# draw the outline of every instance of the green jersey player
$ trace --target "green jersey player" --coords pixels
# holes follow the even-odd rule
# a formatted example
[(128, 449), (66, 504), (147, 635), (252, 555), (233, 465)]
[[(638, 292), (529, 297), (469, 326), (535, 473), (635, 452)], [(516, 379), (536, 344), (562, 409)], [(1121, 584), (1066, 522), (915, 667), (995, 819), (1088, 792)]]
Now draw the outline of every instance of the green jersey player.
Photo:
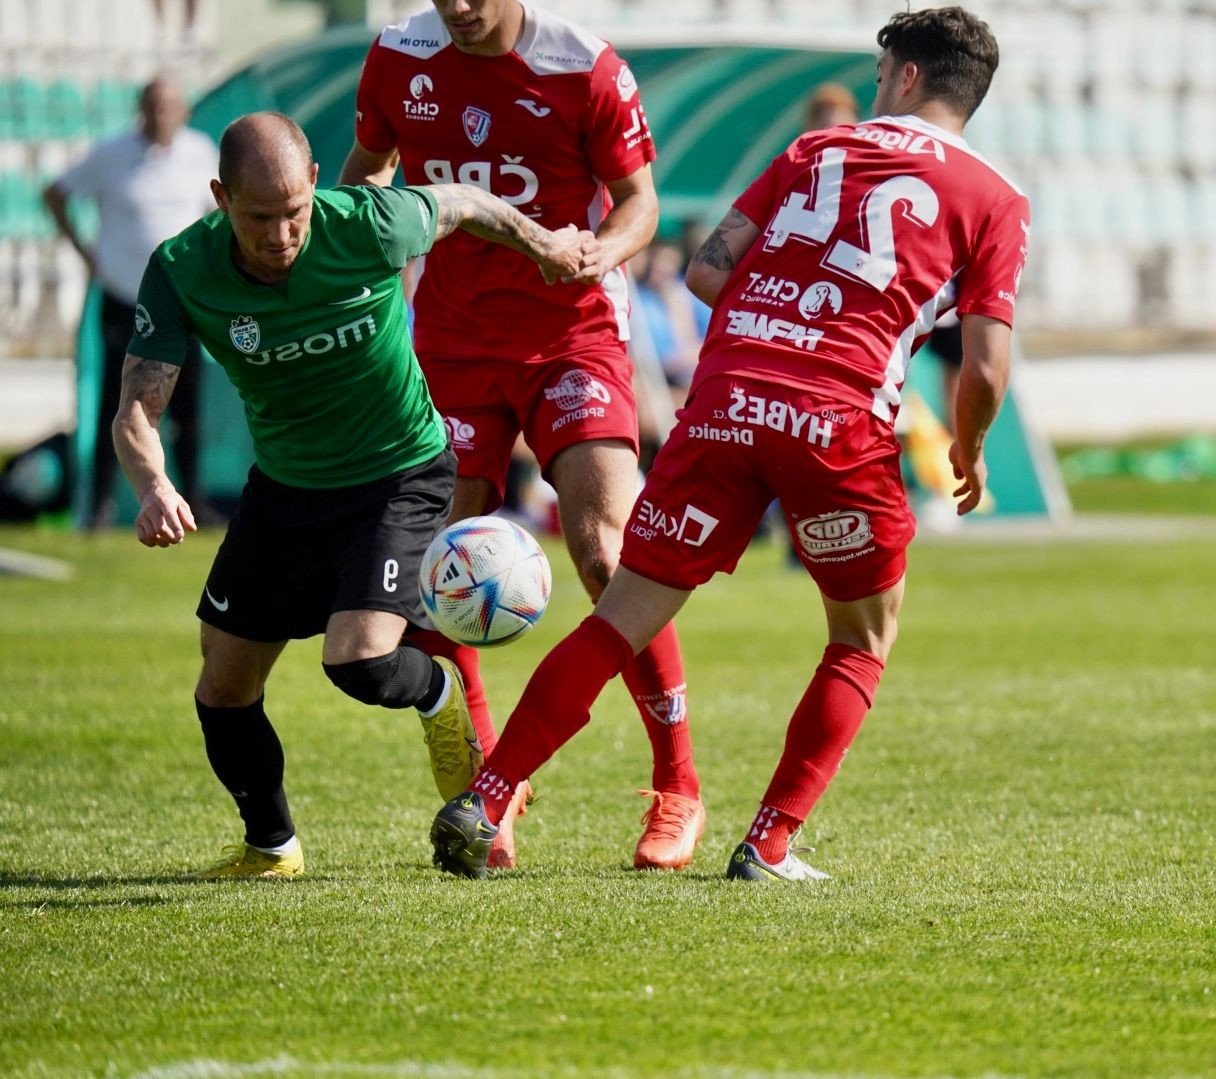
[(480, 755), (457, 669), (400, 642), (408, 622), (424, 621), (415, 582), (421, 553), (449, 514), (456, 464), (412, 350), (399, 274), (403, 264), (458, 228), (517, 249), (536, 261), (547, 282), (578, 271), (581, 241), (574, 228), (551, 233), (481, 189), (460, 184), (390, 190), (352, 187), (316, 192), (317, 168), (302, 130), (281, 113), (254, 113), (232, 123), (221, 139), (219, 175), (211, 187), (220, 208), (156, 249), (143, 278), (113, 434), (118, 457), (138, 496), (137, 536), (145, 546), (172, 546), (196, 529), (191, 508), (168, 480), (157, 424), (170, 398), (191, 333), (200, 339), (224, 369), (243, 400), (257, 458), (199, 600), (203, 667), (194, 695), (209, 762), (235, 801), (245, 825), (245, 840), (201, 877), (295, 876), (305, 865), (283, 789), (283, 749), (264, 709), (265, 683), (287, 640), (324, 633), (323, 668), (335, 686), (364, 703), (419, 710), (438, 788), (445, 798), (464, 787)]

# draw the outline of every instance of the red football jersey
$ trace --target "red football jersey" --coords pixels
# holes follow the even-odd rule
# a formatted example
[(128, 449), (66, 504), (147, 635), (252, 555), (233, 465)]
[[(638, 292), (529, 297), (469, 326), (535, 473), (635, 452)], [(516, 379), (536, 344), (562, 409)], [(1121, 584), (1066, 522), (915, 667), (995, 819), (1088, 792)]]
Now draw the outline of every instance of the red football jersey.
[(821, 391), (825, 399), (867, 408), (883, 419), (894, 420), (910, 358), (944, 310), (989, 316), (1012, 325), (1015, 299), (1027, 249), (1030, 207), (1025, 196), (957, 136), (912, 116), (887, 117), (802, 135), (736, 200), (735, 208), (763, 230), (718, 295), (697, 372), (697, 381), (715, 373), (746, 373), (783, 384)]
[[(369, 51), (358, 87), (356, 132), (359, 143), (376, 153), (398, 148), (407, 184), (463, 182), (488, 190), (550, 229), (572, 224), (594, 231), (611, 206), (605, 182), (627, 177), (656, 157), (632, 72), (605, 41), (552, 14), (525, 4), (524, 31), (514, 51), (496, 57), (468, 56), (456, 48), (438, 15), (432, 8), (385, 29)], [(615, 269), (601, 286), (545, 285), (537, 266), (522, 254), (458, 231), (435, 246), (425, 259), (415, 298), (417, 348), (425, 356), (539, 360), (626, 339), (627, 296), (623, 271)]]

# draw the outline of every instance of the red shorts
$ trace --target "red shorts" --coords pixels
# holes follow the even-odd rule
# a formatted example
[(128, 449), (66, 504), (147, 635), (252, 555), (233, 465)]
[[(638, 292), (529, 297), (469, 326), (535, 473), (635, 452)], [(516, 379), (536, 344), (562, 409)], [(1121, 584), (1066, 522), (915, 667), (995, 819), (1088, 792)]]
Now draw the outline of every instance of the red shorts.
[(458, 477), (487, 479), (498, 495), (486, 511), (501, 505), (509, 462), (516, 439), (521, 432), (546, 476), (554, 456), (571, 445), (599, 439), (621, 440), (638, 453), (638, 426), (630, 360), (623, 347), (528, 364), (513, 361), (430, 358), (421, 361), (433, 401), (444, 418), (458, 461)]
[(626, 529), (621, 565), (663, 585), (691, 591), (718, 571), (732, 572), (771, 501), (779, 498), (794, 546), (807, 570), (827, 597), (844, 602), (877, 594), (896, 584), (906, 568), (906, 549), (916, 530), (900, 473), (899, 446), (890, 424), (859, 408), (828, 403), (805, 390), (726, 374), (704, 381), (678, 414), (677, 424), (658, 455)]

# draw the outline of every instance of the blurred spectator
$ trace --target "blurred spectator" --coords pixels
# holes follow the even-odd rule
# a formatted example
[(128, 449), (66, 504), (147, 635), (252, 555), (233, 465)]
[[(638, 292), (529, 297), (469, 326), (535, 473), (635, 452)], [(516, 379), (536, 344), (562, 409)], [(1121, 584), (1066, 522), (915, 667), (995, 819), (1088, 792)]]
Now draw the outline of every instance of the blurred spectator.
[[(686, 219), (682, 226), (680, 240), (682, 251), (682, 264), (685, 270), (691, 260), (710, 234), (710, 230), (703, 221), (696, 219)], [(699, 344), (703, 340), (707, 332), (712, 311), (710, 307), (690, 292), (688, 292), (692, 306)]]
[(930, 334), (928, 345), (939, 362), (941, 371), (942, 411), (941, 419), (948, 432), (954, 434), (954, 405), (963, 358), (962, 332), (961, 323), (956, 313), (952, 309), (937, 320)]
[[(208, 183), (217, 174), (218, 148), (208, 136), (185, 126), (189, 112), (180, 84), (170, 76), (159, 76), (147, 84), (140, 95), (138, 129), (97, 143), (86, 155), (46, 188), (42, 196), (61, 233), (78, 252), (103, 292), (101, 314), (104, 356), (88, 515), (89, 528), (105, 527), (113, 522), (116, 460), (109, 427), (118, 408), (123, 360), (139, 313), (135, 305), (143, 272), (155, 247), (216, 207)], [(193, 340), (168, 411), (177, 429), (173, 444), (183, 492), (201, 521), (214, 516), (199, 486), (198, 403), (202, 354)], [(96, 243), (90, 247), (80, 236), (67, 210), (73, 197), (95, 201), (101, 223)]]
[[(181, 35), (180, 42), (183, 48), (190, 49), (197, 43), (197, 23), (198, 5), (197, 0), (183, 0), (181, 18)], [(166, 10), (165, 0), (152, 0), (156, 20), (158, 36), (163, 46), (170, 41), (170, 18)]]
[(635, 277), (637, 302), (648, 327), (658, 360), (676, 405), (682, 404), (696, 364), (701, 341), (693, 308), (693, 299), (683, 283), (683, 255), (679, 245), (659, 240), (634, 257), (630, 265)]
[(804, 116), (804, 130), (815, 130), (833, 127), (838, 125), (856, 123), (860, 120), (860, 107), (854, 94), (844, 85), (833, 82), (826, 82), (817, 86), (807, 98)]

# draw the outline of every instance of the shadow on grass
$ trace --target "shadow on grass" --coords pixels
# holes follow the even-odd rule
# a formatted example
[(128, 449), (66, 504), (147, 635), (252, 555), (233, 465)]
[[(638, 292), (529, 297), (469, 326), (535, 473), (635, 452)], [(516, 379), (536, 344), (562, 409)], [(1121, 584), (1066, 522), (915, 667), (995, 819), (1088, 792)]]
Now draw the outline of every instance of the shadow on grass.
[[(724, 871), (686, 868), (682, 870), (656, 869), (638, 869), (625, 861), (587, 867), (580, 871), (563, 864), (547, 865), (527, 864), (510, 869), (489, 870), (486, 877), (474, 882), (482, 886), (523, 882), (550, 884), (566, 881), (573, 883), (595, 880), (610, 880), (626, 883), (637, 882), (644, 887), (647, 881), (656, 884), (665, 883), (671, 886), (717, 884), (727, 883)], [(400, 862), (399, 869), (433, 880), (462, 881), (472, 879), (445, 873), (429, 862)]]
[(255, 886), (260, 887), (299, 887), (308, 883), (323, 883), (332, 880), (328, 875), (310, 875), (302, 880), (266, 880), (257, 878), (234, 880), (199, 880), (183, 874), (129, 875), (103, 875), (58, 877), (34, 872), (23, 872), (0, 869), (0, 908), (54, 909), (153, 906), (175, 902), (174, 897), (166, 895), (132, 896), (124, 897), (30, 898), (3, 895), (7, 891), (30, 890), (45, 892), (93, 891), (126, 886), (152, 887), (169, 885), (202, 888)]
[(0, 908), (17, 909), (23, 908), (34, 914), (40, 914), (47, 910), (120, 909), (148, 907), (157, 907), (172, 902), (167, 896), (149, 896), (147, 897), (58, 899), (38, 899), (7, 903), (0, 900)]

